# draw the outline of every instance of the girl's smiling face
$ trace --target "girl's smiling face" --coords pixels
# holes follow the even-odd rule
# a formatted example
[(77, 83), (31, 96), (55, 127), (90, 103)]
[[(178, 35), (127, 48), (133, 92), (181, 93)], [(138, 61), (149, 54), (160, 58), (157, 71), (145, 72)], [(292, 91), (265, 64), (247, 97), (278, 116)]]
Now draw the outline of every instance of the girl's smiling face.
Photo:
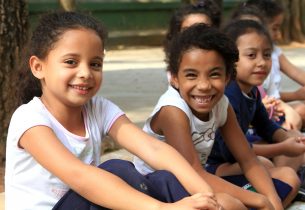
[(102, 80), (103, 57), (104, 55), (103, 43), (99, 36), (92, 30), (86, 29), (71, 29), (63, 33), (50, 51), (45, 59), (40, 59), (35, 56), (31, 57), (30, 61), (33, 74), (41, 81), (43, 90), (42, 99), (49, 103), (53, 103), (52, 107), (55, 107), (60, 104), (69, 107), (80, 107), (84, 104), (96, 94), (100, 87)]
[(181, 96), (186, 102), (191, 109), (194, 115), (200, 119), (206, 122), (209, 118), (209, 114), (212, 109), (221, 98), (223, 96), (226, 83), (228, 79), (226, 75), (226, 70), (223, 58), (219, 53), (213, 50), (205, 50), (196, 48), (192, 48), (185, 52), (182, 56), (179, 68), (177, 75), (172, 75), (172, 79), (174, 87), (178, 89)]
[(254, 86), (261, 85), (268, 75), (270, 71), (272, 62), (271, 59), (272, 48), (271, 43), (269, 43), (267, 38), (263, 35), (256, 32), (249, 32), (238, 37), (236, 42), (239, 52), (239, 59), (236, 69), (237, 73), (236, 80), (240, 87), (244, 93), (249, 93)]

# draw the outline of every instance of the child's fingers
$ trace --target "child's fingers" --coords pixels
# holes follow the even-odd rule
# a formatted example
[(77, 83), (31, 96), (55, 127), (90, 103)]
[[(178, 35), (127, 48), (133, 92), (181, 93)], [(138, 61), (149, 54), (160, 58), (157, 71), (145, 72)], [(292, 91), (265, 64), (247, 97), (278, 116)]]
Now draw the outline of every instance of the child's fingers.
[(305, 136), (298, 136), (300, 137), (296, 137), (296, 140), (297, 142), (305, 144)]
[(217, 202), (215, 196), (211, 194), (206, 194), (198, 193), (196, 194), (195, 194), (191, 197), (195, 200), (195, 204), (194, 207), (200, 209), (216, 210), (220, 210), (221, 208), (221, 207)]

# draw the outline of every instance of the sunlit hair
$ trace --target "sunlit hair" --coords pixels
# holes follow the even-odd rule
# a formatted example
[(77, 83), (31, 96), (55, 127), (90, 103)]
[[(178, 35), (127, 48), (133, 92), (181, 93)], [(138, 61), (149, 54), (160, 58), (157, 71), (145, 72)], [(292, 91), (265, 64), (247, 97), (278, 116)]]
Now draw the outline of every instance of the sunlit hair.
[(255, 5), (247, 4), (246, 2), (242, 2), (244, 3), (241, 3), (236, 7), (232, 13), (231, 17), (233, 20), (240, 19), (250, 19), (259, 21), (261, 24), (265, 25), (265, 21), (264, 17), (261, 13), (259, 8)]

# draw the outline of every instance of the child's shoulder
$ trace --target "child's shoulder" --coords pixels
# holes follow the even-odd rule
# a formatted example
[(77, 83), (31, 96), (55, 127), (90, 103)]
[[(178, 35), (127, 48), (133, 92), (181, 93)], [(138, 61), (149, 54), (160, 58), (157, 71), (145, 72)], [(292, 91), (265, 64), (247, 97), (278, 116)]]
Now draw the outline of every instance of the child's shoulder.
[(37, 113), (41, 112), (42, 109), (43, 111), (44, 106), (40, 99), (38, 97), (34, 97), (32, 100), (25, 104), (20, 105), (15, 111), (13, 115), (17, 115), (15, 114), (21, 115), (19, 114), (25, 115), (29, 115), (29, 116), (35, 113)]
[(108, 99), (102, 96), (98, 95), (96, 96), (95, 96), (86, 103), (84, 107), (87, 113), (94, 115), (98, 115), (102, 114), (103, 115), (107, 115), (111, 113), (123, 113), (123, 111), (119, 108), (120, 107)]

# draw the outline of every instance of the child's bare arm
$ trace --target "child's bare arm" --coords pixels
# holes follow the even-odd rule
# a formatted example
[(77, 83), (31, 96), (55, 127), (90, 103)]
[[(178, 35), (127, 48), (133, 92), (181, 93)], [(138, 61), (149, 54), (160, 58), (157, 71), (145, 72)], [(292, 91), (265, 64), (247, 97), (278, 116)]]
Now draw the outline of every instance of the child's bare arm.
[(211, 210), (217, 210), (218, 206), (210, 205), (205, 202), (214, 203), (213, 198), (202, 194), (198, 194), (197, 197), (187, 198), (180, 202), (169, 204), (163, 203), (136, 190), (131, 187), (118, 177), (108, 172), (97, 167), (85, 164), (75, 157), (57, 138), (53, 131), (49, 128), (45, 126), (35, 126), (24, 133), (19, 142), (19, 146), (28, 152), (45, 168), (64, 182), (80, 195), (98, 205), (112, 209), (148, 209), (155, 210), (168, 209), (177, 210), (181, 209), (196, 210), (201, 208), (205, 208)]
[(184, 112), (179, 109), (175, 107), (170, 106), (166, 106), (161, 109), (151, 122), (151, 126), (155, 132), (157, 131), (161, 133), (165, 136), (167, 143), (171, 145), (181, 153), (188, 161), (202, 178), (208, 182), (212, 188), (214, 192), (219, 193), (226, 193), (238, 199), (246, 205), (250, 207), (261, 209), (269, 209), (270, 205), (268, 199), (264, 196), (241, 188), (228, 182), (221, 178), (207, 172), (202, 165), (199, 159), (197, 151), (195, 150), (193, 142), (190, 133), (190, 129), (189, 120)]
[(211, 187), (206, 183), (183, 157), (172, 147), (167, 144), (152, 137), (140, 129), (132, 123), (129, 120), (126, 116), (121, 116), (115, 123), (111, 128), (109, 134), (122, 146), (145, 161), (147, 163), (153, 168), (159, 170), (165, 170), (169, 171), (174, 174), (177, 178), (190, 194), (201, 193), (213, 193)]
[(281, 91), (283, 92), (280, 92), (281, 99), (286, 102), (289, 102), (297, 100), (305, 100), (305, 86), (303, 86), (298, 89), (294, 91), (287, 92)]
[(281, 54), (279, 58), (281, 71), (285, 74), (290, 78), (295, 81), (302, 86), (305, 86), (305, 70), (303, 70), (296, 66), (288, 60), (288, 58), (283, 54)]
[[(276, 192), (269, 174), (265, 168), (258, 160), (254, 152), (250, 147), (245, 136), (240, 127), (237, 121), (235, 113), (232, 107), (230, 105), (228, 108), (228, 116), (227, 121), (221, 131), (227, 145), (234, 156), (240, 165), (245, 175), (250, 182), (255, 188), (258, 192), (268, 197), (268, 198), (275, 208), (276, 209), (283, 209), (281, 202)], [(257, 179), (258, 176), (261, 179)]]

